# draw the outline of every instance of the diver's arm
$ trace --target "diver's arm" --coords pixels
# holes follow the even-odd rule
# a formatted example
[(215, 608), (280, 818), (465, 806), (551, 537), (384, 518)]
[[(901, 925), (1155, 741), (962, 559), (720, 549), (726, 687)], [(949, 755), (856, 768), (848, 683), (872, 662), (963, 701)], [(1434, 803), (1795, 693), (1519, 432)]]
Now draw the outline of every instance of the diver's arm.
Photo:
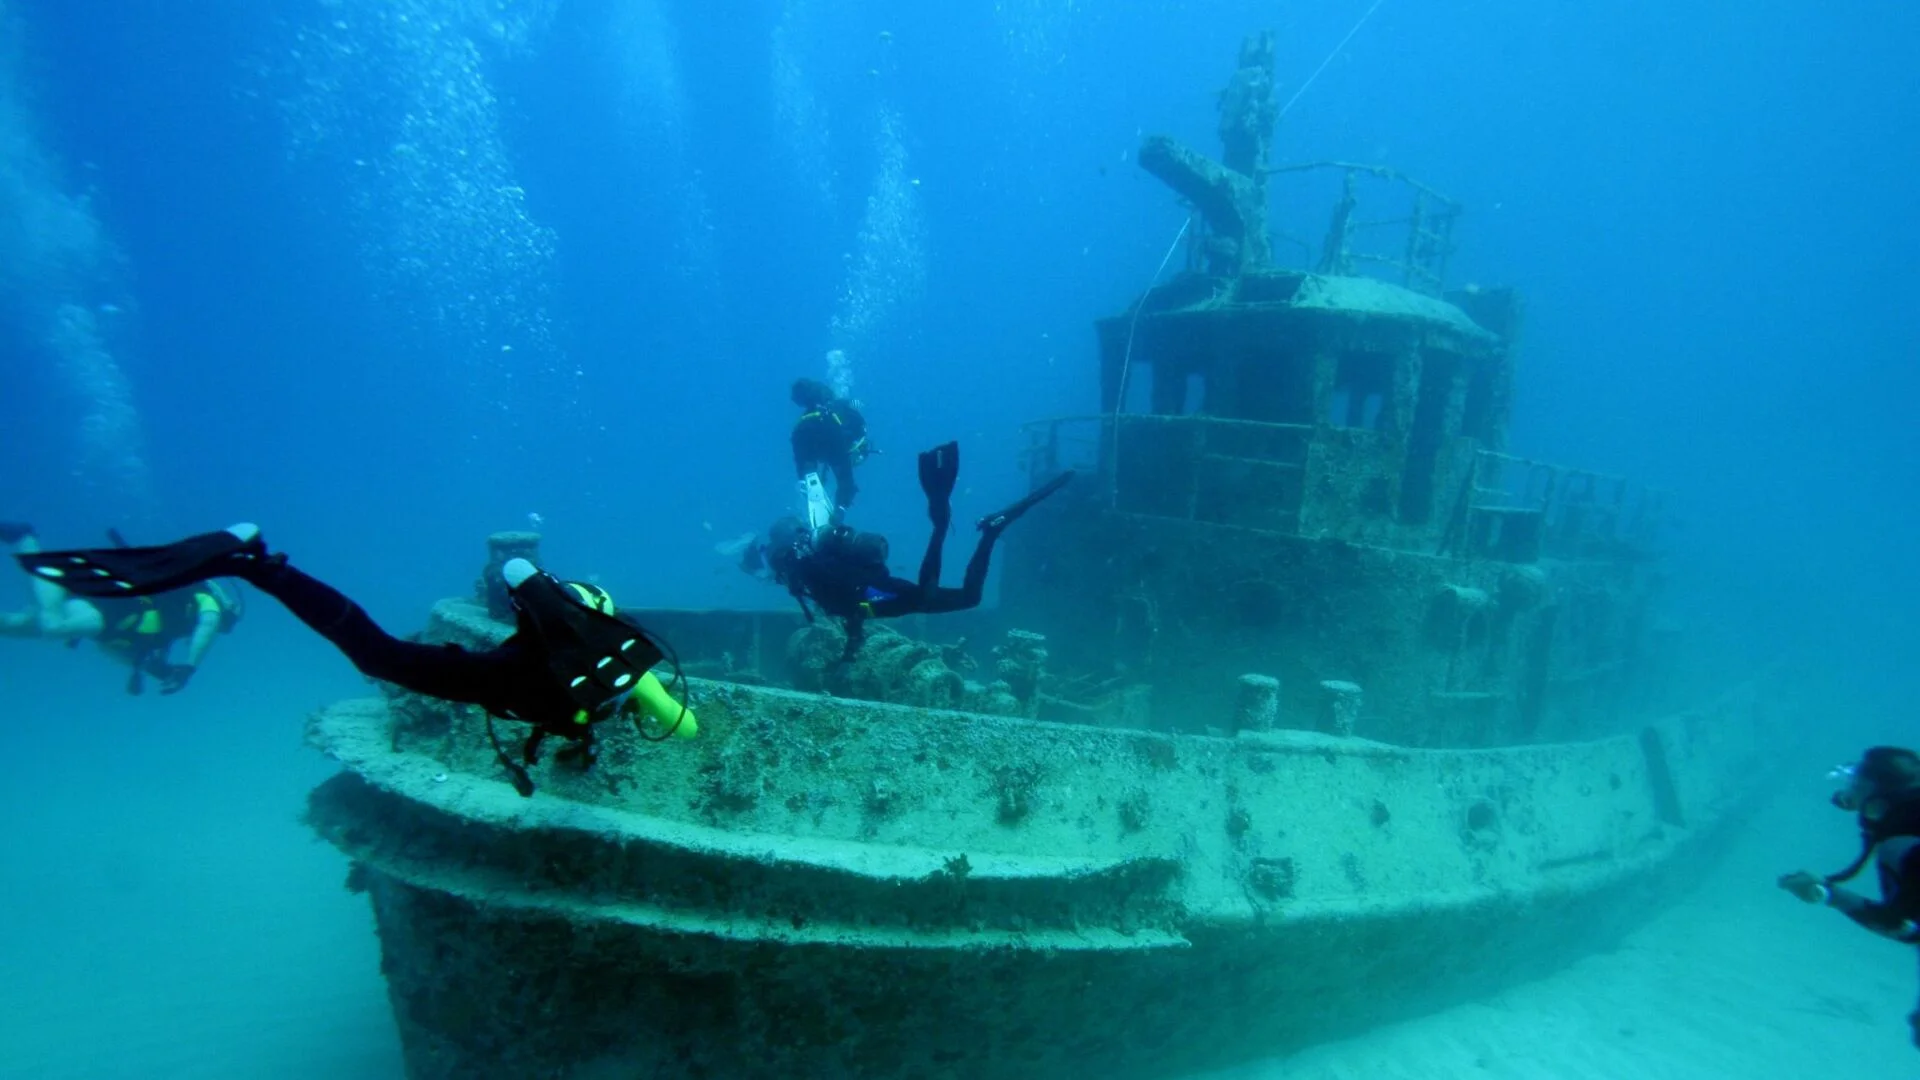
[(1825, 902), (1861, 926), (1885, 937), (1908, 944), (1920, 942), (1920, 911), (1916, 910), (1915, 898), (1920, 897), (1920, 840), (1912, 837), (1894, 837), (1881, 842), (1876, 853), (1881, 875), (1882, 901), (1874, 901), (1836, 885), (1827, 885)]
[(1826, 904), (1837, 910), (1859, 925), (1875, 933), (1899, 942), (1910, 944), (1920, 942), (1920, 924), (1904, 916), (1900, 908), (1893, 904), (1873, 901), (1844, 888), (1830, 887)]
[(838, 510), (844, 510), (851, 505), (858, 491), (858, 486), (854, 476), (854, 464), (850, 452), (844, 450), (828, 463), (835, 477), (835, 491), (834, 500)]
[(842, 658), (843, 663), (853, 661), (864, 641), (864, 628), (865, 616), (864, 612), (856, 612), (843, 620), (846, 637)]
[(808, 601), (805, 587), (796, 582), (789, 582), (787, 586), (790, 594), (795, 600), (799, 607), (807, 624), (812, 625), (815, 621), (815, 616), (811, 606)]
[(222, 616), (219, 610), (202, 611), (198, 614), (193, 632), (188, 645), (185, 661), (187, 666), (197, 668), (219, 634)]

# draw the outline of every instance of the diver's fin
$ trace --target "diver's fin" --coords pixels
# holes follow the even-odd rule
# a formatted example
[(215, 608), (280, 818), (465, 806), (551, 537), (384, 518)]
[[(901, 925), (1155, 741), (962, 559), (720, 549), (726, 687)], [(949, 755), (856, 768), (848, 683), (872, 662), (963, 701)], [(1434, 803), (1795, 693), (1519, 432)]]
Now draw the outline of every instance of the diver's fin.
[(949, 442), (919, 454), (918, 465), (921, 486), (930, 503), (949, 503), (957, 482), (960, 462), (958, 442)]
[(980, 519), (976, 526), (983, 532), (999, 533), (1034, 506), (1056, 493), (1070, 482), (1075, 474), (1074, 470), (1068, 470), (1004, 509)]
[(99, 598), (152, 595), (194, 584), (211, 578), (232, 575), (245, 564), (262, 561), (269, 557), (257, 526), (243, 523), (221, 531), (202, 534), (162, 546), (89, 549), (18, 554), (15, 558), (29, 574), (57, 585), (78, 597)]
[(807, 526), (813, 534), (817, 534), (832, 525), (835, 509), (834, 503), (826, 494), (823, 482), (817, 472), (809, 472), (801, 481), (806, 511)]
[(513, 559), (502, 566), (502, 575), (544, 654), (548, 669), (580, 710), (596, 721), (604, 708), (635, 690), (641, 677), (664, 657), (643, 631), (619, 618), (588, 608), (552, 576), (538, 570), (525, 559)]

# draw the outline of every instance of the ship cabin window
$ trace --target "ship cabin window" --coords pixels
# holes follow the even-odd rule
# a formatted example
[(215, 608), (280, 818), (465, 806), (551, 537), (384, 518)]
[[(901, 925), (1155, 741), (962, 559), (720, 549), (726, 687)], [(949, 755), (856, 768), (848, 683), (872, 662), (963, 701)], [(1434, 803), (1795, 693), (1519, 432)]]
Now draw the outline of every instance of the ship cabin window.
[(1335, 426), (1373, 430), (1387, 430), (1393, 422), (1391, 404), (1393, 391), (1394, 358), (1391, 354), (1355, 352), (1340, 356), (1327, 422)]
[(1212, 414), (1267, 423), (1309, 425), (1313, 423), (1314, 367), (1312, 355), (1300, 349), (1286, 346), (1269, 346), (1236, 368), (1237, 392), (1209, 403)]
[(1206, 403), (1207, 372), (1212, 359), (1204, 342), (1162, 335), (1151, 350), (1137, 350), (1131, 361), (1138, 372), (1138, 383), (1148, 384), (1147, 399), (1142, 403), (1136, 384), (1129, 386), (1129, 411), (1145, 411), (1164, 416), (1196, 415)]
[(1145, 407), (1156, 415), (1194, 415), (1204, 400), (1205, 375), (1192, 367), (1191, 358), (1159, 358), (1151, 367), (1151, 397)]
[(1198, 415), (1205, 412), (1207, 383), (1205, 376), (1197, 372), (1187, 374), (1185, 385), (1185, 392), (1181, 410), (1182, 415)]

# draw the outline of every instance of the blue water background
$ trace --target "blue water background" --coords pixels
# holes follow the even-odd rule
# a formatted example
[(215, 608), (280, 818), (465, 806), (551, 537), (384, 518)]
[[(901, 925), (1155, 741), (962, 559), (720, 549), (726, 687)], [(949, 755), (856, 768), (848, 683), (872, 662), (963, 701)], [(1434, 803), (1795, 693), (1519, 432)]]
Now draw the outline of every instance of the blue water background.
[[(910, 452), (955, 437), (966, 447), (962, 516), (1019, 493), (1020, 424), (1095, 410), (1092, 319), (1122, 310), (1159, 265), (1184, 211), (1131, 161), (1141, 133), (1165, 132), (1216, 153), (1214, 101), (1244, 31), (1274, 27), (1285, 98), (1368, 9), (1364, 3), (776, 3), (133, 0), (15, 0), (0, 8), (10, 125), (50, 166), (25, 188), (81, 197), (119, 265), (59, 294), (97, 312), (136, 415), (132, 470), (83, 465), (82, 428), (99, 404), (30, 318), (0, 319), (0, 517), (33, 519), (51, 543), (94, 543), (110, 525), (146, 541), (247, 519), (398, 631), (417, 628), (432, 600), (470, 589), (486, 533), (541, 519), (551, 566), (602, 580), (627, 604), (776, 606), (782, 599), (729, 568), (712, 547), (791, 508), (786, 384), (844, 345), (881, 454), (865, 472), (860, 520), (911, 551), (922, 532)], [(1451, 281), (1517, 285), (1528, 304), (1511, 446), (1520, 454), (1625, 474), (1673, 490), (1674, 616), (1752, 665), (1778, 659), (1850, 693), (1827, 721), (1897, 733), (1912, 691), (1920, 511), (1915, 482), (1920, 229), (1910, 203), (1920, 117), (1920, 8), (1884, 3), (1691, 2), (1624, 7), (1554, 0), (1384, 1), (1281, 124), (1277, 158), (1377, 161), (1406, 171), (1467, 204)], [(292, 825), (304, 790), (326, 767), (297, 742), (305, 711), (363, 687), (345, 663), (264, 602), (180, 698), (128, 700), (119, 673), (90, 652), (8, 641), (0, 656), (8, 773), (0, 808), (17, 827), (0, 844), (15, 912), (1, 956), (50, 1022), (87, 1015), (115, 985), (158, 994), (196, 974), (230, 989), (248, 961), (341, 971), (342, 1045), (383, 1052), (373, 943), (362, 904), (338, 890), (341, 864)], [(54, 287), (19, 240), (24, 210), (0, 206), (24, 295)], [(1275, 205), (1282, 226), (1316, 239), (1329, 205), (1324, 192)]]

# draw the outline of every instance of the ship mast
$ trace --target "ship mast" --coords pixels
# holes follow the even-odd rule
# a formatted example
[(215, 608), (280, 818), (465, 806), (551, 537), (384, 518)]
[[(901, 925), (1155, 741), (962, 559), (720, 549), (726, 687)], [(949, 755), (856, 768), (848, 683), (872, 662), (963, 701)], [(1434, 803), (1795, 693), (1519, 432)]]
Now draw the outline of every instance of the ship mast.
[(1188, 201), (1205, 225), (1205, 236), (1198, 238), (1209, 275), (1230, 278), (1269, 267), (1272, 262), (1267, 186), (1273, 136), (1279, 110), (1274, 95), (1274, 48), (1272, 31), (1264, 31), (1242, 41), (1237, 69), (1219, 96), (1219, 132), (1224, 148), (1222, 160), (1216, 162), (1168, 135), (1149, 136), (1137, 155), (1140, 165)]

